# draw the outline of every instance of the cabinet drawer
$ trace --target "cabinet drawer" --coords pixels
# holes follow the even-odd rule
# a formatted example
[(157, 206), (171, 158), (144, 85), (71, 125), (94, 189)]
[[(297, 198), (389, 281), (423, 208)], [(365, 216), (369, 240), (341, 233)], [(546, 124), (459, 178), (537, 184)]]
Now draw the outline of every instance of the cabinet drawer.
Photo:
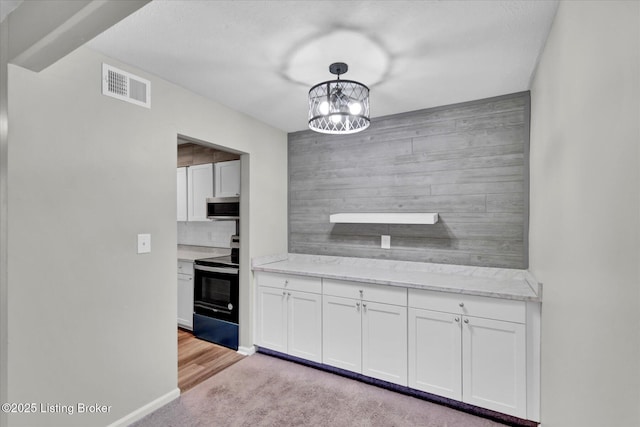
[(504, 299), (460, 294), (412, 289), (409, 289), (408, 302), (410, 307), (480, 317), (521, 323), (525, 323), (526, 315), (526, 307), (524, 302)]
[(178, 274), (182, 274), (193, 275), (193, 264), (192, 262), (184, 261), (178, 261), (177, 266), (177, 270)]
[(320, 278), (315, 277), (291, 275), (275, 273), (256, 272), (256, 281), (258, 286), (263, 286), (289, 289), (295, 291), (301, 291), (321, 294), (322, 290), (322, 283)]
[(192, 281), (193, 279), (193, 275), (187, 274), (183, 274), (179, 273), (177, 276), (178, 280)]
[(358, 282), (345, 281), (329, 279), (323, 279), (323, 294), (328, 295), (382, 303), (403, 306), (407, 306), (407, 288), (370, 284)]

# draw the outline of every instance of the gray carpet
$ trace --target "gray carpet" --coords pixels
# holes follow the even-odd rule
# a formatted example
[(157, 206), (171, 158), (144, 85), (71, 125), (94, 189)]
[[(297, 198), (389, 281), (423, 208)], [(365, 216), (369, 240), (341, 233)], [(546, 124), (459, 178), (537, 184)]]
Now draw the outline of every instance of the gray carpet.
[(174, 401), (132, 425), (138, 427), (181, 426), (378, 426), (469, 427), (495, 427), (504, 425), (458, 411), (339, 376), (261, 354), (256, 354), (242, 360), (193, 388)]

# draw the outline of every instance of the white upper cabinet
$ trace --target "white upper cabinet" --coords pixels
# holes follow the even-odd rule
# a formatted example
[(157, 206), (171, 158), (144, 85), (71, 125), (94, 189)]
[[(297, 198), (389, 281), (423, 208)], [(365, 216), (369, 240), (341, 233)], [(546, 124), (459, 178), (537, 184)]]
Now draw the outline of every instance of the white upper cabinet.
[(181, 167), (177, 169), (177, 221), (187, 221), (187, 167)]
[(213, 164), (201, 164), (187, 167), (188, 185), (188, 221), (209, 221), (207, 217), (207, 206), (206, 199), (213, 197), (214, 193), (213, 168)]
[(236, 160), (232, 161), (220, 162), (214, 164), (215, 172), (215, 197), (238, 197), (240, 194), (240, 160)]

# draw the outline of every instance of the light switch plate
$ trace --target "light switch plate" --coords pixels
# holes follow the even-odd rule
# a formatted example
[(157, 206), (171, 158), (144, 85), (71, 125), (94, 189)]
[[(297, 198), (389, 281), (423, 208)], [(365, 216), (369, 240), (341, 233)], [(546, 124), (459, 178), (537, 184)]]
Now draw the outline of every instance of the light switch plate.
[(381, 235), (381, 248), (384, 249), (390, 249), (390, 235)]
[(138, 234), (137, 239), (137, 250), (138, 254), (146, 253), (150, 253), (151, 251), (151, 235), (149, 234)]

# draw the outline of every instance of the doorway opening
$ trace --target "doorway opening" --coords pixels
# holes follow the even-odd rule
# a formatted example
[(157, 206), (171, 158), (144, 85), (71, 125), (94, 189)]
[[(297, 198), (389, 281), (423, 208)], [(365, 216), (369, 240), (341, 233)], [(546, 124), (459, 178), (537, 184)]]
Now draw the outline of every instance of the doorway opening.
[[(238, 212), (235, 217), (220, 217), (216, 212), (222, 205), (216, 204), (223, 200), (226, 204), (223, 208), (236, 205), (239, 211), (242, 182), (241, 178), (243, 163), (248, 162), (248, 154), (178, 134), (177, 141), (177, 244), (178, 260), (177, 301), (178, 382), (181, 393), (241, 359), (243, 352), (238, 352), (239, 318), (238, 314), (242, 307), (238, 300), (240, 284), (239, 275), (241, 266), (245, 268), (246, 262), (241, 263), (240, 248), (242, 239), (240, 233), (242, 218)], [(212, 269), (235, 270), (235, 280), (214, 280)], [(208, 307), (223, 300), (224, 295), (235, 296), (234, 300), (225, 302), (224, 307)], [(219, 316), (222, 311), (230, 311), (228, 316)], [(225, 278), (232, 277), (226, 272)]]

